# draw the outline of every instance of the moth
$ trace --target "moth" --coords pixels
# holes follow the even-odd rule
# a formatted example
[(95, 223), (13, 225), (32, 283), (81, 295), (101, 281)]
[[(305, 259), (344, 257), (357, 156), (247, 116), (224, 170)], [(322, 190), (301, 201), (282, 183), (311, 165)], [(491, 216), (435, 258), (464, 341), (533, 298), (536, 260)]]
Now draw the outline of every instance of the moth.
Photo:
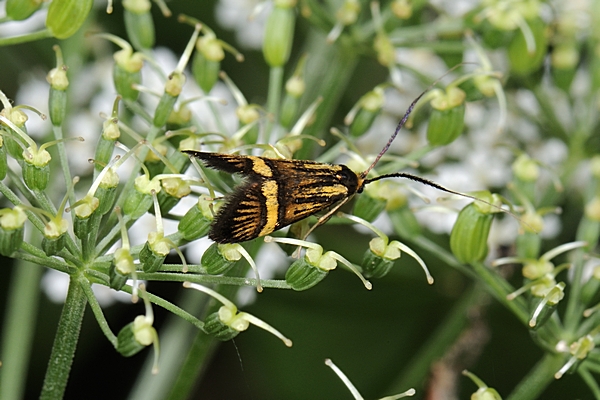
[(245, 180), (234, 188), (233, 192), (225, 196), (225, 204), (219, 209), (209, 232), (209, 238), (218, 243), (236, 243), (250, 240), (266, 235), (326, 209), (331, 208), (310, 230), (311, 231), (324, 222), (338, 209), (355, 195), (361, 193), (367, 184), (385, 178), (397, 177), (406, 178), (431, 186), (445, 192), (471, 197), (445, 188), (431, 181), (411, 174), (399, 172), (367, 178), (370, 172), (389, 148), (418, 101), (426, 91), (412, 102), (387, 143), (371, 165), (364, 172), (357, 174), (344, 165), (320, 163), (312, 161), (277, 159), (264, 157), (203, 152), (192, 150), (183, 150), (184, 153), (199, 159), (208, 167), (231, 174), (241, 174)]

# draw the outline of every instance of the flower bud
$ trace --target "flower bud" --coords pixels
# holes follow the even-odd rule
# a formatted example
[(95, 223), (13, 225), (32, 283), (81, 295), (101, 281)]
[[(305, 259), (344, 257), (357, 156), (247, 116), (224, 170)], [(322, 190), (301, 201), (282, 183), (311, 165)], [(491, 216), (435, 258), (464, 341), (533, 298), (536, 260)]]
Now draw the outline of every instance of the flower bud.
[(450, 248), (457, 259), (462, 263), (471, 263), (483, 261), (487, 255), (488, 250), (487, 241), (493, 217), (493, 213), (483, 212), (478, 208), (476, 203), (471, 203), (460, 211), (459, 215), (450, 235)]
[(225, 54), (222, 46), (219, 40), (212, 34), (207, 34), (196, 41), (196, 51), (194, 55), (192, 66), (192, 72), (195, 79), (198, 84), (205, 93), (209, 93), (218, 79), (221, 66), (221, 62), (224, 58)]
[(161, 189), (160, 182), (156, 179), (149, 180), (146, 175), (141, 175), (135, 179), (134, 190), (131, 195), (127, 197), (123, 206), (123, 211), (125, 215), (129, 215), (134, 220), (139, 218), (146, 213), (153, 203), (151, 192), (153, 189), (155, 193), (159, 193)]
[(22, 165), (22, 171), (25, 184), (32, 190), (37, 191), (43, 191), (48, 185), (50, 177), (50, 171), (49, 164), (51, 157), (47, 150), (36, 151), (30, 147), (28, 149), (23, 151), (22, 154), (25, 162)]
[(157, 340), (157, 334), (155, 329), (150, 322), (148, 322), (145, 316), (140, 315), (135, 318), (135, 320), (122, 328), (117, 337), (117, 345), (116, 350), (122, 355), (126, 357), (130, 357), (136, 354)]
[(47, 256), (51, 256), (56, 255), (65, 248), (66, 234), (64, 234), (57, 238), (51, 238), (43, 237), (41, 245), (42, 249)]
[(408, 19), (412, 16), (413, 10), (412, 0), (394, 0), (390, 5), (391, 10), (394, 15), (398, 18), (404, 20)]
[(524, 182), (534, 182), (538, 180), (539, 174), (539, 167), (536, 161), (530, 158), (527, 154), (523, 153), (517, 157), (512, 166), (513, 172), (518, 179)]
[(182, 89), (186, 79), (184, 73), (174, 72), (169, 77), (165, 85), (165, 90), (156, 108), (153, 123), (155, 127), (160, 128), (165, 125), (177, 99)]
[(306, 290), (314, 286), (325, 278), (330, 271), (321, 269), (316, 266), (311, 264), (304, 256), (303, 258), (296, 260), (289, 268), (286, 273), (285, 278), (286, 282), (296, 291), (301, 291)]
[[(49, 114), (51, 122), (55, 126), (61, 126), (67, 112), (67, 89), (69, 84), (66, 72), (67, 70), (66, 65), (59, 65), (50, 71), (47, 76), (47, 80), (50, 84), (49, 103)], [(58, 64), (61, 64), (62, 55), (58, 55)]]
[(148, 0), (123, 0), (124, 12), (124, 18), (127, 34), (134, 48), (139, 49), (151, 49), (155, 43), (155, 31), (152, 16), (150, 12), (151, 6), (151, 2)]
[(189, 209), (187, 213), (183, 216), (178, 225), (178, 231), (185, 240), (192, 241), (198, 239), (207, 235), (213, 220), (213, 215), (210, 206), (211, 202), (204, 196), (200, 196), (196, 205)]
[(162, 265), (166, 257), (170, 251), (170, 246), (167, 240), (164, 239), (164, 235), (157, 232), (150, 232), (148, 235), (148, 239), (139, 254), (139, 260), (142, 266), (143, 271), (149, 273), (156, 272)]
[(559, 302), (564, 298), (564, 289), (566, 285), (561, 282), (549, 291), (537, 304), (532, 314), (528, 325), (535, 331), (545, 324), (556, 310)]
[(23, 241), (24, 233), (24, 224), (27, 219), (25, 212), (18, 206), (14, 207), (16, 208), (10, 209), (7, 208), (0, 210), (0, 255), (6, 256), (10, 256), (19, 249)]
[(291, 52), (295, 23), (295, 12), (294, 8), (295, 2), (294, 0), (275, 1), (275, 6), (272, 11), (267, 20), (263, 45), (263, 53), (265, 60), (270, 67), (282, 67), (288, 60)]
[(428, 142), (433, 146), (447, 145), (453, 142), (462, 133), (464, 125), (465, 101), (466, 95), (464, 91), (457, 87), (451, 87), (444, 92), (440, 91), (436, 92), (437, 96), (431, 101), (432, 111), (429, 120), (427, 135)]
[(358, 103), (359, 109), (350, 126), (350, 134), (355, 137), (363, 136), (372, 125), (375, 119), (379, 114), (383, 106), (384, 100), (384, 91), (379, 87), (376, 88), (362, 96)]
[(232, 339), (236, 337), (240, 332), (240, 331), (234, 329), (220, 320), (218, 312), (214, 312), (207, 317), (204, 322), (204, 328), (207, 333), (213, 336), (217, 339), (221, 341), (227, 341)]
[(20, 21), (29, 18), (33, 13), (39, 9), (42, 3), (42, 0), (6, 0), (6, 16), (15, 21)]
[(58, 39), (65, 39), (71, 36), (78, 31), (85, 21), (93, 5), (93, 0), (53, 0), (49, 6), (46, 21), (46, 26), (51, 34)]
[(556, 46), (553, 50), (551, 54), (552, 77), (556, 86), (568, 93), (576, 73), (579, 60), (579, 51), (577, 48), (575, 43), (565, 43)]
[(124, 48), (114, 53), (113, 57), (115, 61), (113, 68), (113, 80), (117, 93), (127, 100), (134, 101), (138, 99), (139, 91), (133, 86), (141, 84), (141, 70), (143, 66), (143, 61), (142, 54), (138, 52), (133, 53), (131, 48)]
[(242, 256), (238, 250), (239, 244), (221, 244), (213, 243), (204, 253), (201, 259), (202, 266), (205, 267), (208, 274), (215, 275), (224, 273), (234, 266), (237, 261), (241, 259)]
[(516, 75), (528, 75), (540, 68), (542, 64), (547, 51), (547, 45), (546, 28), (545, 23), (538, 17), (526, 21), (531, 31), (534, 41), (535, 48), (529, 48), (522, 30), (518, 30), (508, 46), (508, 53), (511, 71)]
[(369, 248), (365, 253), (361, 265), (363, 268), (363, 273), (366, 278), (381, 278), (388, 274), (393, 266), (396, 259), (400, 258), (401, 254), (399, 248), (394, 244), (398, 242), (395, 242), (388, 244), (382, 238), (378, 237), (371, 240), (369, 244)]

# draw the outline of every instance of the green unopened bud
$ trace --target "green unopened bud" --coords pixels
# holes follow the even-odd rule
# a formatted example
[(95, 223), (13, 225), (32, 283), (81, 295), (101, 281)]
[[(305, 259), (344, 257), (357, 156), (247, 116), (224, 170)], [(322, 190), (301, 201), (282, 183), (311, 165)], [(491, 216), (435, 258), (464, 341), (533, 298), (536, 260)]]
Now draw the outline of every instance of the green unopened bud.
[(276, 4), (267, 20), (263, 45), (263, 53), (265, 60), (270, 67), (282, 67), (288, 60), (291, 52), (295, 22), (295, 12), (294, 8), (295, 2), (294, 0), (291, 5), (285, 6), (280, 6)]
[(25, 20), (26, 19), (39, 9), (42, 3), (42, 0), (6, 0), (6, 16), (15, 21)]
[(124, 0), (123, 5), (125, 9), (124, 14), (124, 18), (127, 34), (133, 46), (137, 49), (151, 49), (155, 43), (155, 30), (152, 16), (150, 12), (151, 6), (151, 2), (148, 0)]
[(134, 190), (131, 195), (126, 198), (123, 208), (124, 215), (128, 215), (133, 219), (137, 219), (144, 215), (153, 204), (151, 193), (153, 189), (155, 193), (161, 192), (161, 185), (159, 180), (155, 179), (149, 180), (147, 175), (141, 175), (135, 179)]
[(595, 344), (593, 336), (588, 334), (588, 335), (582, 337), (575, 342), (572, 343), (569, 347), (569, 352), (572, 356), (562, 368), (554, 375), (555, 379), (559, 379), (566, 373), (572, 373), (576, 371), (578, 366), (582, 361), (586, 359), (589, 353), (595, 348)]
[(369, 244), (369, 248), (364, 254), (362, 263), (363, 273), (366, 278), (381, 278), (388, 274), (388, 273), (393, 266), (396, 259), (400, 258), (401, 254), (399, 249), (393, 242), (389, 244), (382, 238), (378, 237), (371, 240)]
[(170, 251), (170, 246), (168, 241), (164, 240), (164, 236), (156, 232), (149, 232), (148, 239), (139, 254), (139, 258), (143, 271), (149, 273), (156, 272), (161, 267)]
[(493, 218), (493, 214), (481, 212), (475, 203), (471, 203), (464, 208), (460, 212), (451, 233), (450, 240), (450, 248), (457, 259), (462, 263), (470, 263), (483, 261), (487, 255), (488, 250), (487, 241)]
[(18, 206), (12, 209), (8, 209), (8, 208), (0, 210), (0, 254), (4, 256), (10, 256), (19, 249), (23, 241), (24, 233), (24, 224), (27, 219), (26, 215), (22, 208)]
[(477, 391), (471, 395), (470, 399), (473, 400), (502, 400), (502, 399), (498, 392), (494, 389), (489, 387), (479, 378), (477, 376), (464, 369), (463, 374), (471, 379), (478, 387)]
[(65, 39), (77, 32), (84, 23), (88, 16), (93, 4), (93, 0), (54, 0), (50, 3), (46, 20), (46, 26), (51, 34), (58, 39)]
[(24, 150), (22, 154), (24, 161), (22, 165), (22, 171), (25, 184), (32, 190), (37, 191), (44, 191), (48, 184), (50, 177), (50, 171), (49, 164), (51, 157), (47, 150), (36, 151), (30, 147), (26, 150)]
[(161, 127), (165, 125), (177, 99), (185, 83), (185, 76), (183, 73), (175, 72), (168, 77), (168, 80), (165, 85), (165, 91), (162, 96), (156, 109), (153, 123), (155, 127)]
[(512, 166), (512, 170), (517, 178), (524, 182), (534, 182), (538, 180), (539, 174), (539, 167), (536, 161), (532, 159), (526, 154), (523, 153), (515, 160)]
[(446, 90), (446, 92), (438, 91), (436, 97), (431, 101), (432, 111), (429, 120), (427, 135), (428, 142), (433, 146), (447, 145), (453, 142), (462, 133), (464, 126), (465, 103), (466, 95), (464, 91), (457, 87), (451, 87)]
[(47, 77), (48, 81), (51, 85), (49, 96), (49, 114), (51, 122), (55, 126), (61, 126), (67, 112), (67, 94), (66, 90), (69, 83), (66, 74), (66, 66), (61, 68), (56, 68), (50, 71)]
[(377, 34), (374, 43), (374, 49), (377, 55), (377, 59), (379, 63), (385, 67), (390, 67), (395, 64), (396, 52), (392, 42), (388, 36), (384, 34)]
[(145, 316), (141, 315), (135, 318), (134, 322), (128, 324), (122, 328), (117, 337), (118, 340), (116, 350), (122, 355), (126, 357), (130, 357), (136, 354), (154, 342), (158, 336), (155, 329), (150, 322), (148, 322)]
[(65, 248), (66, 234), (64, 234), (57, 238), (52, 238), (44, 237), (42, 240), (42, 249), (47, 256), (51, 256), (56, 255)]
[(355, 23), (357, 19), (360, 12), (361, 7), (359, 1), (355, 0), (345, 0), (342, 6), (337, 10), (336, 15), (336, 20), (345, 26), (350, 25)]
[(124, 99), (134, 101), (138, 98), (139, 92), (134, 86), (141, 84), (141, 70), (143, 66), (143, 57), (141, 53), (137, 52), (133, 53), (131, 48), (125, 48), (118, 51), (113, 55), (115, 62), (113, 69), (113, 80), (116, 90)]
[(558, 45), (554, 48), (551, 54), (552, 77), (557, 87), (558, 87), (568, 93), (576, 73), (579, 60), (579, 51), (574, 43), (566, 43)]
[(205, 267), (208, 274), (215, 275), (225, 273), (234, 266), (237, 261), (241, 259), (242, 255), (238, 250), (239, 244), (221, 244), (213, 243), (204, 253), (201, 260), (201, 264)]
[(564, 298), (564, 289), (566, 285), (561, 282), (549, 291), (538, 303), (534, 309), (529, 322), (530, 328), (536, 330), (545, 324), (556, 310), (559, 302)]
[(509, 45), (508, 50), (509, 61), (511, 68), (511, 72), (517, 75), (527, 75), (539, 69), (542, 64), (547, 51), (547, 46), (546, 27), (544, 22), (539, 18), (535, 18), (530, 20), (526, 21), (533, 38), (533, 43), (529, 46), (522, 30), (518, 30)]
[(234, 329), (228, 325), (222, 322), (217, 311), (211, 314), (205, 319), (204, 324), (204, 328), (207, 333), (213, 336), (217, 339), (221, 341), (227, 341), (232, 339), (236, 337), (240, 332), (240, 331)]
[(213, 214), (210, 208), (211, 201), (209, 201), (205, 196), (200, 196), (197, 205), (189, 209), (187, 213), (183, 216), (178, 225), (178, 231), (185, 240), (192, 241), (198, 239), (207, 235), (213, 220)]
[(375, 119), (379, 114), (383, 106), (384, 100), (384, 92), (380, 87), (376, 87), (375, 89), (365, 94), (359, 101), (359, 109), (350, 126), (350, 134), (355, 137), (363, 136), (372, 125)]
[(394, 0), (390, 5), (391, 10), (396, 17), (403, 20), (409, 19), (412, 15), (413, 9), (412, 0)]
[(292, 264), (287, 271), (285, 277), (286, 282), (296, 291), (301, 291), (306, 290), (314, 286), (325, 278), (329, 271), (321, 269), (309, 263), (307, 259), (303, 257)]

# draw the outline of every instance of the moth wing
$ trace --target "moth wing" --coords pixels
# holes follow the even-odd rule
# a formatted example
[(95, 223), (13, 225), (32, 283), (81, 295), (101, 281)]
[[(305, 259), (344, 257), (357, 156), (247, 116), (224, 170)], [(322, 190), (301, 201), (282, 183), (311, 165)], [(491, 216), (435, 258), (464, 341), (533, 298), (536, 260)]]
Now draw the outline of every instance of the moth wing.
[(276, 229), (279, 229), (326, 209), (353, 195), (354, 191), (340, 181), (338, 166), (323, 165), (308, 163), (303, 166), (310, 169), (298, 168), (298, 173), (291, 173), (279, 180), (279, 198), (285, 200), (280, 202), (279, 219)]
[(251, 158), (244, 156), (228, 154), (213, 153), (207, 152), (202, 152), (190, 150), (183, 150), (182, 152), (193, 156), (203, 161), (205, 165), (211, 168), (233, 174), (233, 173), (252, 174), (252, 162)]
[(225, 197), (225, 203), (219, 210), (212, 225), (209, 238), (218, 243), (236, 243), (253, 239), (257, 237), (266, 223), (267, 218), (266, 213), (267, 211), (264, 202), (264, 197), (261, 191), (262, 186), (261, 182), (254, 180), (249, 180), (237, 186), (234, 191)]

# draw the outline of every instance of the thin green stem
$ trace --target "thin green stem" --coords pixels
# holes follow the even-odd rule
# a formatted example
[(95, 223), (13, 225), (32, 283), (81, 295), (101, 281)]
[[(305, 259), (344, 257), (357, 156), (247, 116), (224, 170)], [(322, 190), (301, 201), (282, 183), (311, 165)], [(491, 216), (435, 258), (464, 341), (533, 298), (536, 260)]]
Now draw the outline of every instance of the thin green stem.
[(112, 345), (116, 348), (118, 343), (117, 337), (111, 330), (100, 306), (91, 288), (90, 282), (83, 276), (78, 276), (78, 282), (81, 286), (86, 296), (88, 302), (95, 316), (97, 321), (100, 328), (107, 338)]
[[(253, 278), (236, 277), (215, 275), (198, 275), (194, 274), (166, 273), (162, 272), (148, 273), (138, 272), (138, 278), (142, 280), (157, 281), (186, 282), (184, 281), (201, 284), (213, 284), (239, 286), (256, 286), (257, 280)], [(292, 289), (284, 280), (265, 280), (261, 279), (260, 282), (262, 286), (266, 288), (287, 289)]]
[(30, 42), (52, 37), (51, 33), (46, 29), (41, 31), (10, 37), (4, 38), (0, 38), (0, 47), (5, 46), (18, 44)]
[(69, 287), (59, 322), (41, 394), (39, 399), (46, 400), (51, 400), (63, 398), (79, 336), (82, 322), (87, 302), (85, 294), (82, 287), (77, 281), (77, 277), (72, 275), (70, 280)]

